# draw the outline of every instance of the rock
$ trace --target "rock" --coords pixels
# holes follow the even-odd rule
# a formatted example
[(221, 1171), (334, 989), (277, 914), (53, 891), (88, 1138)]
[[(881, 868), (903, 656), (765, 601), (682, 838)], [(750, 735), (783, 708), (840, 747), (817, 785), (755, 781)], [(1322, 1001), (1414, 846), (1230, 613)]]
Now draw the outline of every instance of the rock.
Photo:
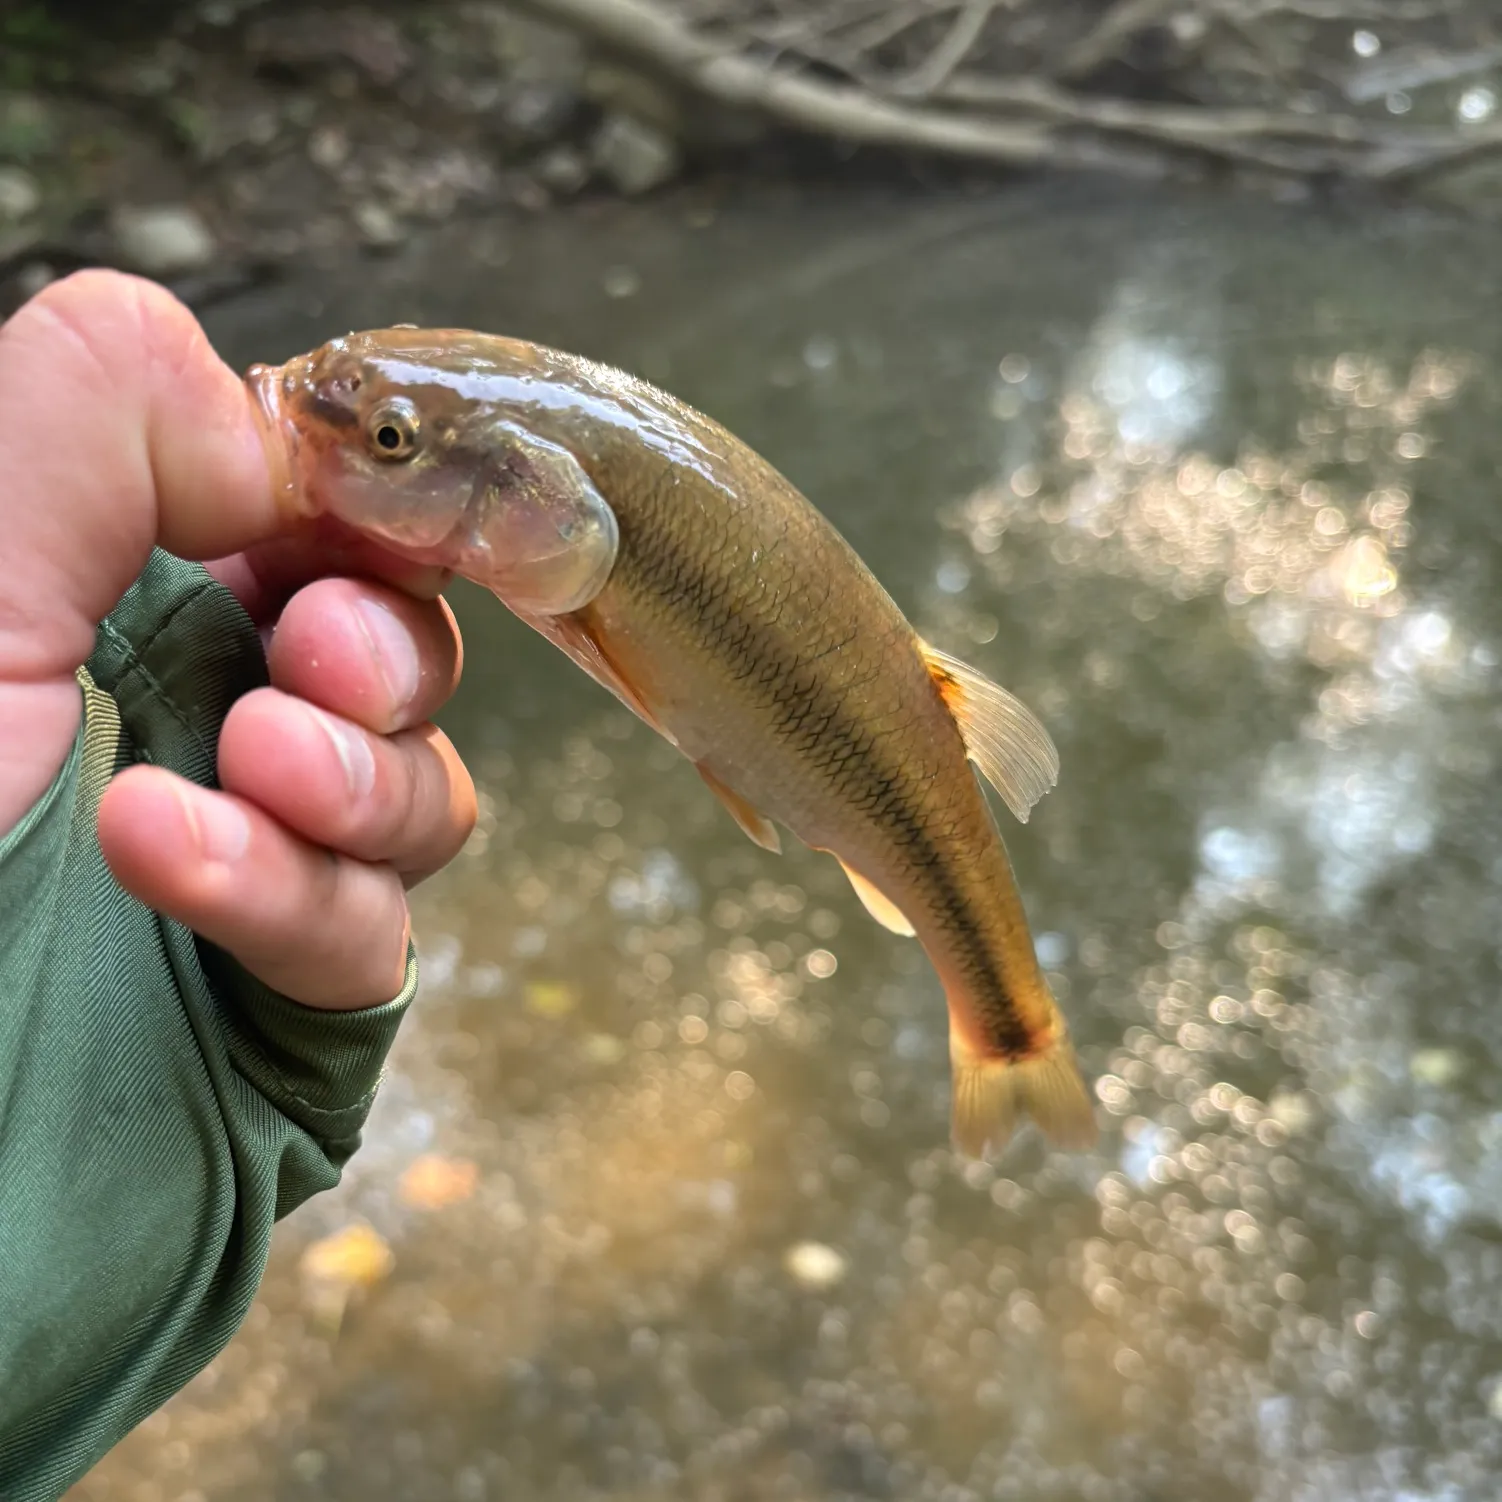
[(579, 96), (570, 85), (553, 81), (535, 80), (513, 85), (506, 93), (499, 115), (504, 135), (524, 143), (541, 143), (555, 139), (566, 131), (579, 107)]
[(681, 165), (681, 155), (675, 142), (662, 131), (629, 115), (617, 114), (606, 118), (593, 140), (591, 152), (595, 166), (619, 191), (629, 196), (644, 194), (664, 184), (676, 175)]
[(551, 190), (561, 195), (570, 196), (580, 191), (589, 180), (590, 166), (578, 151), (568, 145), (560, 145), (546, 152), (537, 162), (534, 169), (538, 180)]
[(665, 134), (672, 139), (686, 140), (693, 138), (686, 132), (682, 96), (676, 89), (666, 86), (658, 79), (613, 61), (594, 61), (582, 80), (581, 93), (604, 116), (624, 116)]
[(343, 165), (350, 155), (350, 144), (347, 132), (337, 124), (319, 128), (312, 133), (308, 145), (308, 155), (313, 164), (327, 171), (332, 171)]
[(402, 227), (396, 216), (381, 203), (368, 201), (357, 206), (354, 211), (355, 223), (366, 243), (373, 246), (388, 247), (397, 244), (402, 238)]
[(212, 260), (216, 251), (216, 243), (210, 229), (191, 206), (178, 204), (141, 207), (122, 207), (114, 213), (112, 227), (115, 240), (124, 257), (134, 268), (151, 275), (164, 275), (202, 268)]
[(19, 221), (32, 215), (41, 205), (41, 192), (35, 180), (29, 173), (14, 167), (0, 167), (0, 221)]

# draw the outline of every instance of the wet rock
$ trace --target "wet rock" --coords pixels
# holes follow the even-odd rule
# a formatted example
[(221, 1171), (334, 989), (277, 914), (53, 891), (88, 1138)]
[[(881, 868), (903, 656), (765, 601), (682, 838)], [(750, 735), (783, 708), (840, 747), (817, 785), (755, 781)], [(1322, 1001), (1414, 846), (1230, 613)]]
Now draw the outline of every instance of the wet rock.
[(160, 205), (144, 207), (122, 207), (113, 215), (112, 230), (118, 248), (131, 266), (150, 275), (166, 275), (202, 268), (213, 259), (216, 249), (214, 237), (198, 213), (188, 205)]
[(681, 168), (681, 155), (676, 144), (666, 133), (631, 116), (613, 115), (605, 120), (593, 140), (591, 152), (595, 166), (618, 191), (629, 196), (647, 193), (671, 180)]
[(365, 242), (372, 247), (389, 247), (398, 243), (403, 235), (401, 223), (390, 210), (378, 202), (368, 201), (357, 206), (353, 215), (356, 226)]
[(568, 129), (579, 106), (579, 96), (571, 86), (563, 82), (536, 80), (515, 85), (507, 93), (499, 114), (504, 135), (518, 141), (539, 143), (557, 138)]
[(312, 133), (307, 146), (309, 159), (316, 166), (331, 172), (343, 165), (350, 156), (350, 144), (347, 132), (337, 124), (319, 128)]
[(682, 95), (656, 78), (612, 61), (596, 61), (588, 68), (582, 83), (582, 95), (605, 116), (623, 116), (666, 135), (671, 139), (692, 139), (685, 129), (686, 123)]
[(538, 180), (550, 190), (562, 196), (572, 196), (584, 187), (590, 177), (590, 166), (580, 152), (567, 145), (561, 145), (545, 153), (538, 161), (534, 169)]
[(0, 222), (16, 222), (30, 217), (40, 207), (42, 196), (39, 186), (31, 175), (19, 168), (9, 167), (0, 167)]

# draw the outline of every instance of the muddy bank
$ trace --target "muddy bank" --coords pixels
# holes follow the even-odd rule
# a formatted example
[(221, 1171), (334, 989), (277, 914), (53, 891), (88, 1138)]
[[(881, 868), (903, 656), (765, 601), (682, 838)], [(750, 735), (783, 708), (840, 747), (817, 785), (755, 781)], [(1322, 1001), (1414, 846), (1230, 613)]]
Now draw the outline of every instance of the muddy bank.
[(1299, 199), (1352, 191), (1393, 202), (1421, 193), (1473, 211), (1501, 204), (1502, 127), (1495, 121), (1502, 43), (1483, 8), (1449, 7), (1445, 21), (1388, 0), (1362, 0), (1359, 27), (1337, 0), (1306, 15), (1297, 7), (1265, 7), (1250, 21), (1228, 0), (1186, 0), (1182, 6), (966, 6), (835, 0), (795, 7), (763, 0), (531, 0), (527, 2), (298, 4), (291, 0), (150, 0), (131, 7), (16, 0), (0, 12), (0, 316), (57, 273), (99, 262), (155, 275), (199, 305), (294, 264), (347, 268), (400, 246), (425, 226), (451, 221), (519, 222), (568, 200), (605, 203), (650, 195), (689, 178), (723, 197), (772, 176), (822, 188), (873, 178), (991, 193), (1023, 171), (1060, 170), (1232, 182)]
[(723, 159), (728, 141), (723, 123), (696, 119), (669, 91), (588, 56), (576, 38), (500, 4), (330, 6), (210, 0), (196, 6), (158, 5), (113, 12), (93, 6), (20, 5), (0, 18), (0, 315), (57, 274), (91, 262), (121, 266), (159, 277), (199, 304), (295, 262), (332, 265), (397, 247), (421, 226), (471, 215), (529, 217), (562, 200), (643, 196)]

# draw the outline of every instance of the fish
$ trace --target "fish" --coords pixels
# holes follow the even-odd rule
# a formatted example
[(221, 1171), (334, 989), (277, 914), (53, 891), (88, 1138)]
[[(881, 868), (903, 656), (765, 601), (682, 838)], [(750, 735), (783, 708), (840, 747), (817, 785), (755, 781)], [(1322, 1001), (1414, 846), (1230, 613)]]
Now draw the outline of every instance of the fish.
[(247, 374), (280, 504), (289, 517), (330, 516), (405, 558), (445, 569), (485, 587), (686, 757), (741, 830), (767, 852), (781, 851), (780, 827), (841, 864), (865, 909), (889, 931), (917, 938), (941, 980), (948, 1005), (953, 1145), (966, 1158), (996, 1157), (1027, 1118), (1060, 1148), (1083, 1149), (1096, 1141), (1096, 1114), (1061, 1011), (1040, 968), (1003, 837), (976, 770), (1021, 822), (1058, 779), (1058, 754), (1045, 727), (1019, 699), (966, 663), (925, 641), (832, 523), (778, 469), (712, 419), (638, 377), (565, 351), (478, 331), (401, 326), (348, 334), (278, 366), (256, 365)]

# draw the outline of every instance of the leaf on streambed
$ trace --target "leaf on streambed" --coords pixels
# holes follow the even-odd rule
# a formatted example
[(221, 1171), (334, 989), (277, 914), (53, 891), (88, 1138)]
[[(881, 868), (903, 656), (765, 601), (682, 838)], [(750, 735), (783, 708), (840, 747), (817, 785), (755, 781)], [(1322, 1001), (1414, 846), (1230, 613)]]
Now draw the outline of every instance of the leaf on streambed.
[(447, 1158), (434, 1153), (416, 1159), (400, 1177), (398, 1188), (402, 1201), (411, 1207), (424, 1210), (438, 1210), (467, 1200), (474, 1194), (479, 1178), (478, 1166), (470, 1160)]
[(299, 1267), (304, 1277), (316, 1283), (341, 1285), (347, 1288), (368, 1288), (388, 1276), (394, 1266), (394, 1255), (386, 1241), (370, 1226), (358, 1222), (312, 1244), (304, 1251)]
[(574, 1011), (578, 1003), (578, 998), (573, 988), (565, 984), (550, 982), (532, 982), (525, 989), (525, 1003), (528, 1010), (537, 1015), (552, 1019), (561, 1018)]

